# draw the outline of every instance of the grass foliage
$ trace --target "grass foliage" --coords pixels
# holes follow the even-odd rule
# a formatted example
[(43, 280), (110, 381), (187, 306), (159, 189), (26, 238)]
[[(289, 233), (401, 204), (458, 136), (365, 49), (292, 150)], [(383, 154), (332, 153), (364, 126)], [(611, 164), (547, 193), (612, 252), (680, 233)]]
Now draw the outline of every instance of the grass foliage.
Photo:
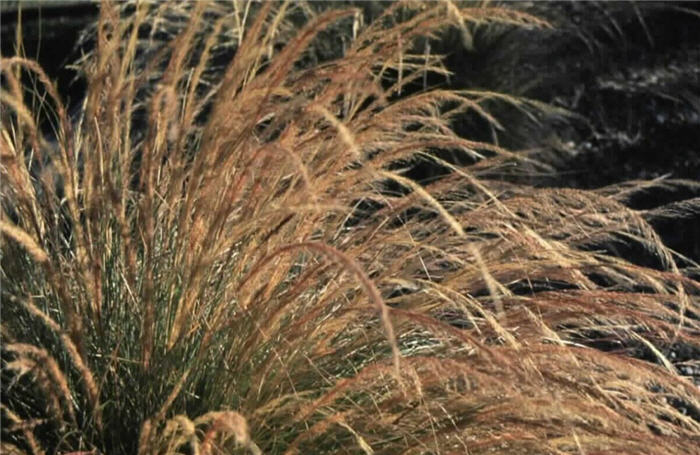
[[(543, 107), (504, 94), (426, 87), (447, 71), (425, 43), (448, 27), (457, 27), (467, 44), (473, 30), (498, 23), (542, 27), (548, 24), (522, 12), (493, 6), (466, 6), (445, 2), (392, 3), (368, 24), (360, 10), (300, 3), (114, 3), (102, 3), (94, 51), (81, 62), (88, 84), (88, 95), (75, 119), (70, 116), (51, 81), (37, 64), (20, 56), (2, 58), (2, 358), (2, 450), (7, 453), (404, 453), (605, 453), (696, 454), (700, 432), (698, 388), (680, 370), (673, 346), (699, 349), (700, 284), (677, 265), (678, 255), (663, 245), (643, 214), (625, 207), (624, 198), (642, 183), (594, 191), (536, 188), (508, 180), (509, 170), (538, 168), (527, 155), (454, 135), (449, 122), (457, 115), (477, 115), (497, 129), (505, 127), (484, 108), (496, 101), (531, 111)], [(420, 161), (450, 170), (441, 178), (418, 185), (405, 171)], [(644, 249), (654, 260), (645, 266), (623, 259), (607, 246), (617, 243)], [(342, 47), (342, 57), (323, 51)]]

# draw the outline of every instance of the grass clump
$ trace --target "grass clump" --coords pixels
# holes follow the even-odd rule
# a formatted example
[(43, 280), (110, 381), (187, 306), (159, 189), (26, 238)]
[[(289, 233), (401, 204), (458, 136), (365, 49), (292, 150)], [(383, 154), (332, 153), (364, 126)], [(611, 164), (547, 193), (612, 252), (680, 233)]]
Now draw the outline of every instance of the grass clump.
[[(699, 284), (675, 264), (676, 255), (661, 243), (643, 216), (619, 203), (629, 187), (593, 192), (536, 188), (508, 182), (504, 169), (537, 166), (527, 156), (453, 134), (450, 119), (468, 112), (504, 129), (483, 105), (500, 99), (530, 109), (526, 101), (490, 92), (425, 89), (429, 79), (447, 72), (425, 42), (448, 26), (459, 27), (466, 38), (477, 23), (547, 26), (528, 14), (497, 7), (411, 2), (392, 3), (367, 25), (359, 9), (323, 9), (300, 3), (149, 3), (117, 5), (102, 3), (94, 50), (83, 63), (89, 91), (77, 119), (71, 119), (51, 82), (35, 63), (20, 57), (2, 58), (3, 100), (2, 148), (3, 450), (19, 452), (180, 453), (691, 453), (698, 444), (700, 399), (695, 385), (681, 374), (669, 350), (679, 344), (697, 349)], [(640, 245), (659, 265), (644, 267), (615, 256), (604, 247), (617, 240)], [(407, 177), (406, 168), (425, 160), (450, 171), (424, 186)], [(328, 27), (342, 34), (342, 57), (318, 57)], [(441, 158), (440, 150), (460, 155), (462, 166)], [(54, 133), (42, 131), (39, 118), (53, 120)], [(27, 78), (35, 88), (26, 95)]]

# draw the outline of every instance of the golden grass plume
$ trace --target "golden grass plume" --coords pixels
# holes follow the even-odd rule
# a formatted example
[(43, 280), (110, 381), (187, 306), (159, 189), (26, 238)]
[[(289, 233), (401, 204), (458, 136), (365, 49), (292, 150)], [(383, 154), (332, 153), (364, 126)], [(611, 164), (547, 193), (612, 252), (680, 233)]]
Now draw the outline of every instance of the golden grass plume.
[[(71, 119), (52, 83), (37, 64), (20, 56), (3, 58), (2, 201), (3, 353), (3, 414), (21, 430), (2, 429), (8, 450), (110, 453), (221, 453), (238, 450), (254, 453), (692, 453), (700, 442), (698, 387), (676, 365), (689, 360), (670, 356), (676, 346), (699, 349), (700, 284), (677, 266), (677, 254), (663, 245), (643, 214), (618, 201), (626, 188), (585, 191), (529, 187), (493, 177), (493, 170), (532, 161), (496, 145), (456, 136), (450, 128), (451, 118), (471, 112), (504, 129), (483, 105), (496, 98), (531, 110), (527, 101), (487, 92), (428, 89), (428, 78), (448, 73), (426, 44), (448, 26), (457, 26), (467, 41), (474, 28), (500, 22), (517, 26), (547, 26), (539, 19), (508, 8), (440, 2), (393, 2), (369, 23), (358, 8), (321, 8), (317, 3), (233, 2), (102, 3), (94, 51), (82, 62), (89, 89), (77, 119)], [(442, 178), (422, 186), (403, 175), (403, 168), (426, 159), (451, 170)], [(637, 245), (659, 261), (656, 267), (642, 266), (613, 255), (604, 245), (620, 240)], [(467, 156), (475, 164), (462, 166), (439, 158), (438, 149)], [(55, 120), (54, 138), (42, 131), (40, 117)], [(28, 100), (25, 80), (36, 82), (33, 103)], [(327, 45), (335, 45), (342, 55), (324, 55)]]

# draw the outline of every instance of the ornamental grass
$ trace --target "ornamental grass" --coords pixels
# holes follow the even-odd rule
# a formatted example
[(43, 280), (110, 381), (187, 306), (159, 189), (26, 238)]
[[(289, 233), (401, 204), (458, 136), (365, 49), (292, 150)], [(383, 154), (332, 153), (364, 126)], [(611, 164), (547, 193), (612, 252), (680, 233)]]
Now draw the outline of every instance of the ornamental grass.
[[(466, 44), (477, 27), (547, 27), (548, 23), (514, 8), (446, 2), (389, 3), (372, 18), (351, 4), (237, 2), (102, 3), (93, 50), (79, 63), (88, 91), (77, 112), (69, 112), (54, 84), (37, 63), (21, 56), (2, 57), (1, 214), (2, 248), (2, 449), (3, 453), (184, 454), (244, 453), (475, 454), (691, 454), (700, 446), (700, 394), (683, 367), (698, 361), (675, 356), (679, 346), (697, 351), (700, 345), (700, 285), (691, 272), (696, 266), (665, 246), (649, 223), (654, 216), (672, 217), (697, 208), (698, 200), (649, 211), (635, 211), (624, 204), (631, 194), (655, 183), (635, 182), (591, 191), (531, 186), (519, 182), (522, 173), (547, 168), (535, 155), (456, 135), (450, 125), (458, 116), (474, 116), (496, 131), (510, 128), (489, 112), (489, 105), (509, 106), (535, 115), (550, 108), (531, 100), (482, 90), (454, 90), (441, 83), (450, 74), (428, 44), (448, 30), (457, 30)], [(622, 257), (609, 245), (627, 245), (652, 258), (644, 265)], [(418, 180), (409, 172), (419, 165), (441, 170), (435, 179)]]

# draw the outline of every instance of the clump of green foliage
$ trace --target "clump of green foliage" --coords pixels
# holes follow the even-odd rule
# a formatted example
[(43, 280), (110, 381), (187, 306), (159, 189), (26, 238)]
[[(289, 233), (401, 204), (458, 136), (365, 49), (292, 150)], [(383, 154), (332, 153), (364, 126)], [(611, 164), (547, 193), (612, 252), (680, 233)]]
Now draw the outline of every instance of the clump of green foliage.
[[(457, 27), (467, 41), (474, 24), (504, 23), (516, 26), (547, 26), (537, 18), (505, 8), (417, 2), (392, 3), (367, 25), (358, 9), (320, 9), (301, 3), (147, 3), (117, 5), (102, 3), (95, 48), (83, 63), (89, 90), (77, 121), (71, 121), (53, 85), (36, 63), (18, 56), (3, 59), (1, 163), (2, 179), (2, 449), (8, 453), (278, 453), (691, 453), (698, 444), (700, 399), (696, 386), (681, 375), (667, 353), (671, 345), (699, 346), (700, 283), (688, 277), (642, 216), (619, 202), (629, 187), (594, 192), (539, 188), (508, 182), (503, 170), (538, 166), (525, 155), (453, 134), (450, 119), (471, 112), (497, 128), (506, 128), (483, 107), (497, 100), (530, 110), (527, 101), (492, 92), (425, 89), (428, 74), (446, 74), (440, 56), (426, 52), (425, 40), (449, 27)], [(659, 267), (634, 265), (597, 247), (618, 239), (644, 247), (658, 258)], [(442, 178), (422, 185), (405, 176), (405, 169), (424, 160), (449, 170)], [(343, 33), (343, 56), (319, 58), (328, 27)], [(40, 127), (39, 118), (55, 119), (55, 142)], [(441, 158), (439, 150), (461, 155), (464, 166)], [(234, 48), (233, 58), (221, 64), (216, 54)], [(651, 354), (646, 360), (635, 358), (637, 348)], [(27, 77), (33, 81), (32, 95), (24, 89)], [(598, 349), (602, 340), (614, 349)]]

